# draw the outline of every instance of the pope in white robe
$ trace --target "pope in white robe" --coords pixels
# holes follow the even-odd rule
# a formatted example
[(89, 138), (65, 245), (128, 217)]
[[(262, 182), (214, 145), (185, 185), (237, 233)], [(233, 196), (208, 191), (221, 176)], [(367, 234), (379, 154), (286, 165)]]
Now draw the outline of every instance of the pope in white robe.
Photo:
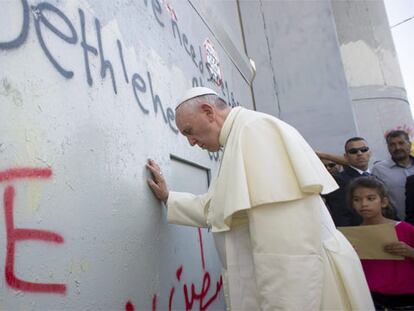
[(375, 310), (358, 256), (347, 240), (337, 231), (320, 195), (331, 192), (338, 187), (312, 149), (294, 128), (272, 116), (238, 107), (230, 109), (212, 89), (197, 87), (189, 90), (176, 108), (176, 124), (181, 133), (187, 137), (189, 143), (211, 151), (224, 150), (219, 172), (206, 194), (197, 196), (192, 194), (169, 191), (158, 165), (151, 159), (147, 165), (153, 176), (148, 182), (156, 197), (165, 202), (168, 208), (168, 222), (178, 224), (210, 228), (214, 235), (216, 246), (224, 268), (223, 277), (227, 309), (235, 310)]

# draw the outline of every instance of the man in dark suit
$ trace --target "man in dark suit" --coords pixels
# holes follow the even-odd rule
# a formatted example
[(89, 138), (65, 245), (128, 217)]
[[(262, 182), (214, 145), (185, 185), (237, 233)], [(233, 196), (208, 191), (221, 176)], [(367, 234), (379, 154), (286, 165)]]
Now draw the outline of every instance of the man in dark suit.
[(333, 176), (334, 177), (340, 188), (324, 197), (336, 226), (349, 226), (358, 225), (362, 222), (360, 216), (352, 209), (348, 207), (346, 197), (347, 187), (351, 180), (363, 176), (369, 176), (368, 166), (371, 155), (371, 152), (364, 138), (358, 137), (354, 137), (347, 140), (345, 144), (345, 151), (344, 156), (349, 165), (344, 167), (343, 171)]

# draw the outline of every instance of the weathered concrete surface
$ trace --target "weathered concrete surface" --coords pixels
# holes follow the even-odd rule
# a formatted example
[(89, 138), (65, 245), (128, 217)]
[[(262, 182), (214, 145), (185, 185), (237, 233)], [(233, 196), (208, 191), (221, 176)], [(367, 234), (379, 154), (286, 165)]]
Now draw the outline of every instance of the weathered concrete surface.
[(315, 148), (332, 151), (342, 150), (342, 145), (346, 138), (354, 136), (357, 132), (338, 45), (332, 11), (329, 2), (325, 1), (241, 1), (240, 3), (248, 53), (256, 61), (257, 69), (257, 75), (254, 81), (254, 95), (257, 109), (276, 115), (295, 126)]
[(383, 159), (389, 157), (384, 138), (384, 134), (391, 129), (404, 128), (412, 133), (413, 129), (412, 118), (406, 95), (396, 54), (385, 10), (383, 0), (371, 1), (348, 1), (331, 1), (335, 18), (342, 57), (354, 109), (356, 122), (359, 130), (359, 135), (366, 138), (374, 151), (374, 159)]
[[(167, 225), (164, 208), (155, 200), (146, 183), (147, 173), (144, 166), (148, 157), (152, 157), (159, 162), (172, 189), (202, 192), (207, 188), (209, 171), (213, 176), (217, 165), (217, 155), (189, 147), (187, 141), (178, 135), (174, 120), (174, 106), (183, 91), (192, 85), (204, 85), (214, 88), (232, 105), (252, 106), (246, 81), (192, 6), (187, 1), (48, 1), (22, 1), (1, 1), (0, 20), (0, 188), (4, 210), (0, 214), (0, 265), (6, 272), (0, 287), (0, 308), (10, 310), (30, 309), (45, 310), (67, 309), (82, 310), (183, 309), (224, 308), (220, 275), (221, 269), (210, 234), (206, 231)], [(220, 59), (224, 87), (219, 87), (211, 80), (205, 65), (206, 53), (203, 43), (209, 37)], [(19, 241), (19, 228), (28, 230)], [(171, 160), (171, 155), (186, 161)], [(48, 230), (36, 233), (33, 229)]]
[[(172, 189), (202, 193), (217, 170), (218, 156), (189, 146), (186, 140), (178, 135), (174, 120), (174, 104), (183, 91), (194, 84), (212, 87), (233, 106), (240, 105), (273, 114), (297, 127), (316, 149), (341, 152), (344, 139), (361, 133), (376, 145), (385, 127), (408, 122), (402, 88), (390, 46), (386, 44), (381, 56), (370, 38), (354, 39), (354, 32), (339, 32), (339, 44), (330, 1), (245, 1), (119, 0), (115, 1), (81, 0), (72, 1), (2, 0), (0, 4), (0, 192), (2, 196), (0, 218), (0, 266), (5, 272), (0, 287), (0, 309), (13, 310), (98, 310), (224, 309), (219, 262), (209, 232), (165, 224), (165, 210), (153, 197), (146, 184), (147, 173), (143, 166), (149, 156), (159, 162)], [(206, 65), (206, 38), (213, 45), (219, 61), (222, 81), (220, 86), (213, 81)], [(345, 4), (343, 9), (335, 6), (335, 17), (340, 29), (347, 22), (336, 10), (359, 15)], [(358, 52), (369, 66), (369, 74), (359, 73)], [(251, 90), (252, 71), (248, 63), (248, 56), (256, 61), (257, 75)], [(363, 116), (371, 116), (372, 122), (361, 121)]]

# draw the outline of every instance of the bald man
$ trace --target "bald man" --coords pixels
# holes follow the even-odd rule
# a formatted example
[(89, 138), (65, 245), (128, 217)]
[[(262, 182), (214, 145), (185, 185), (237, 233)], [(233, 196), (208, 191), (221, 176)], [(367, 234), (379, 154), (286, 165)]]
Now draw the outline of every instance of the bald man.
[(146, 164), (153, 176), (147, 182), (157, 198), (166, 203), (168, 210), (168, 222), (178, 224), (210, 228), (215, 237), (216, 246), (225, 271), (225, 295), (228, 308), (234, 310), (368, 310), (374, 309), (359, 260), (351, 245), (336, 229), (319, 194), (336, 190), (337, 185), (311, 148), (294, 128), (272, 116), (238, 107), (232, 109), (211, 89), (200, 87), (190, 89), (179, 102), (176, 109), (176, 126), (192, 146), (196, 145), (211, 152), (224, 148), (223, 156), (217, 178), (213, 181), (207, 193), (201, 196), (169, 191), (159, 166), (152, 159)]

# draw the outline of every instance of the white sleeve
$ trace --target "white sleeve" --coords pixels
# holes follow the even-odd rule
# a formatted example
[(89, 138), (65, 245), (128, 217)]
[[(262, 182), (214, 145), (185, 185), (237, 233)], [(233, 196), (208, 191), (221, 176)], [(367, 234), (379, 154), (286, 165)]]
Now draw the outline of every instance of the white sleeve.
[(176, 192), (170, 191), (169, 196), (167, 202), (167, 219), (169, 223), (191, 226), (196, 227), (207, 227), (207, 209), (209, 202), (209, 192), (202, 195), (195, 195), (188, 193), (180, 192)]
[(257, 290), (259, 297), (261, 310), (320, 310), (323, 280), (323, 263), (321, 255), (320, 222), (320, 213), (318, 204), (307, 199), (269, 204), (252, 208), (248, 212), (250, 236), (251, 240)]

